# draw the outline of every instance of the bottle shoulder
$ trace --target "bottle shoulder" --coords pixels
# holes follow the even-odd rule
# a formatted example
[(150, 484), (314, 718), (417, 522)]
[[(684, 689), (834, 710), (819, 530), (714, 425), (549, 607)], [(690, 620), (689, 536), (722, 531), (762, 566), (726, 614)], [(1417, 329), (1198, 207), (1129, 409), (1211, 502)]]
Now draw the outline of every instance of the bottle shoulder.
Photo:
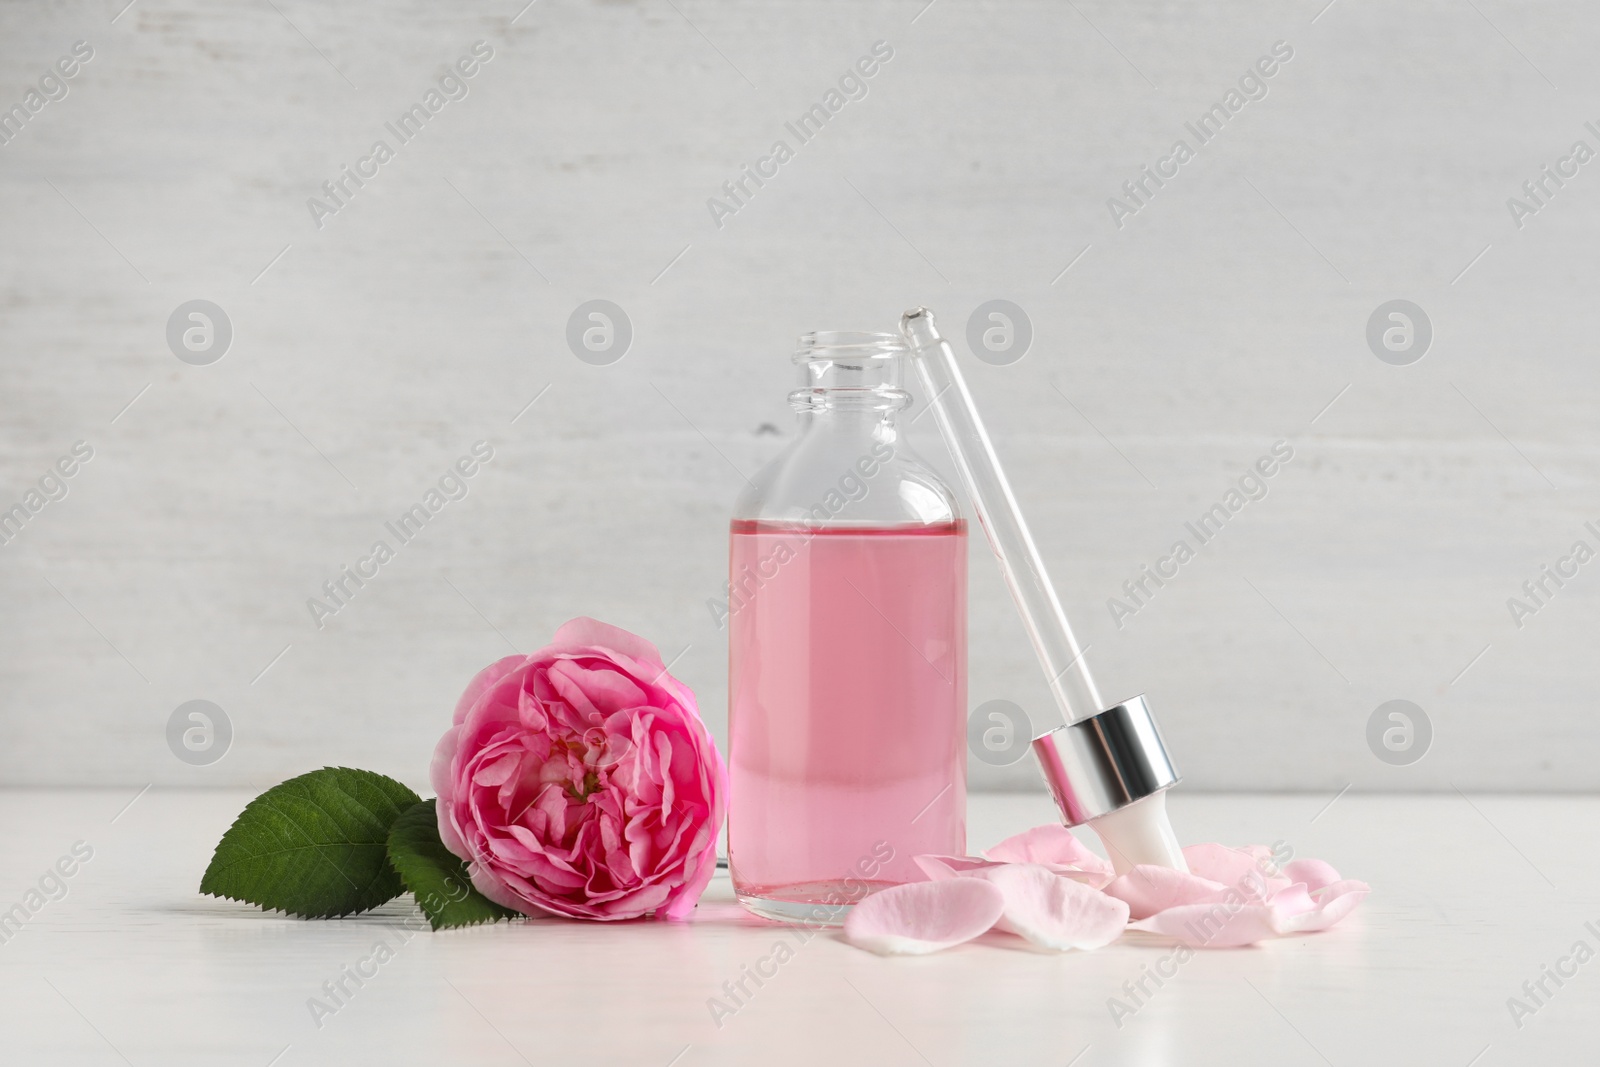
[(960, 509), (953, 490), (896, 433), (853, 439), (803, 434), (752, 478), (736, 502), (733, 518), (814, 525), (932, 525), (954, 522), (960, 518)]

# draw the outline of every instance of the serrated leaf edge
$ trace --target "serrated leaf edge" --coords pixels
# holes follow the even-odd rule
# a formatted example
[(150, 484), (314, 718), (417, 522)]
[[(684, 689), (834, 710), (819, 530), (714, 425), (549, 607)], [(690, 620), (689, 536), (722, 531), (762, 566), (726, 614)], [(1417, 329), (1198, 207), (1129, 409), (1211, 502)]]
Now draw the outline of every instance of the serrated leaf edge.
[[(380, 773), (359, 768), (327, 765), (293, 776), (265, 790), (252, 799), (229, 826), (213, 851), (212, 859), (203, 873), (199, 890), (202, 895), (248, 904), (267, 912), (275, 912), (303, 919), (325, 919), (340, 918), (369, 911), (388, 903), (407, 891), (408, 887), (390, 897), (364, 908), (359, 907), (333, 911), (316, 911), (264, 904), (229, 892), (205, 888), (215, 871), (219, 876), (244, 860), (239, 860), (219, 868), (215, 867), (218, 850), (250, 812), (274, 791), (290, 783), (322, 771), (346, 772), (367, 775), (395, 784), (415, 798), (411, 804), (401, 807), (385, 829), (383, 842), (385, 862), (404, 888), (404, 878), (388, 859), (388, 836), (394, 821), (421, 801), (415, 792), (397, 780)], [(303, 849), (316, 849), (328, 847), (309, 842), (305, 844), (250, 855), (250, 859), (274, 856)], [(334, 785), (347, 797), (376, 821), (382, 822), (382, 817), (356, 796), (334, 781)], [(336, 864), (334, 869), (361, 895), (365, 895), (382, 875), (381, 869), (365, 886), (358, 887)], [(314, 799), (308, 796), (299, 798), (321, 811), (331, 819), (336, 817)], [(325, 863), (332, 864), (332, 860), (319, 856)]]

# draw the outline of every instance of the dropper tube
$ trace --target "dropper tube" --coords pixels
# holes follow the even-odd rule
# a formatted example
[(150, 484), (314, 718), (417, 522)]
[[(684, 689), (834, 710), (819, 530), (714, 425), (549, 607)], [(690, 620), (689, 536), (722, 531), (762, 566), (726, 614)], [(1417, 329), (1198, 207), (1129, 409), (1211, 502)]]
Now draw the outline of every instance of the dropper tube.
[(948, 342), (941, 337), (927, 308), (916, 308), (902, 316), (902, 331), (911, 346), (915, 368), (981, 525), (1001, 568), (1063, 720), (1069, 724), (1102, 711), (1104, 705), (1007, 479)]
[(930, 311), (919, 307), (903, 314), (901, 325), (922, 385), (980, 523), (993, 550), (1065, 724), (1036, 733), (1031, 747), (1066, 825), (1088, 824), (1099, 835), (1118, 875), (1144, 864), (1187, 870), (1185, 859), (1165, 812), (1165, 790), (1178, 780), (1154, 720), (1142, 696), (1105, 708), (950, 346), (939, 333)]

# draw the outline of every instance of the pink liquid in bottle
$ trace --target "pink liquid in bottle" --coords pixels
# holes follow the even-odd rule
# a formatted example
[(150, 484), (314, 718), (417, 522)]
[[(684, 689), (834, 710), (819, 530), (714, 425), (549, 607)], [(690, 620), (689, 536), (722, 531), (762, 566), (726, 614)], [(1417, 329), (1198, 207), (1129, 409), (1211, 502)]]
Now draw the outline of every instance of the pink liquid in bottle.
[(875, 889), (925, 877), (912, 859), (920, 853), (965, 853), (966, 578), (967, 536), (962, 520), (929, 526), (807, 527), (736, 519), (731, 529), (730, 748), (731, 790), (729, 844), (732, 878), (741, 900), (755, 912), (778, 919), (840, 922), (850, 903)]

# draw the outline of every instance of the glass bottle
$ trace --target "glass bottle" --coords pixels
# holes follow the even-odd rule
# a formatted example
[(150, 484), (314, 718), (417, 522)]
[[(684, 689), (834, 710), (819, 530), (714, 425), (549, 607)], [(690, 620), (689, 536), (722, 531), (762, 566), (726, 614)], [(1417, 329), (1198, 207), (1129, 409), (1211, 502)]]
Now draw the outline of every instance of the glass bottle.
[(965, 854), (967, 533), (952, 491), (907, 448), (896, 420), (911, 398), (900, 385), (907, 351), (900, 336), (886, 333), (816, 333), (802, 336), (795, 358), (803, 385), (788, 396), (801, 424), (796, 441), (754, 478), (737, 503), (730, 534), (730, 763), (729, 856), (735, 891), (747, 909), (773, 919), (814, 923), (840, 923), (854, 901), (877, 889), (925, 877), (913, 862), (916, 854)]

